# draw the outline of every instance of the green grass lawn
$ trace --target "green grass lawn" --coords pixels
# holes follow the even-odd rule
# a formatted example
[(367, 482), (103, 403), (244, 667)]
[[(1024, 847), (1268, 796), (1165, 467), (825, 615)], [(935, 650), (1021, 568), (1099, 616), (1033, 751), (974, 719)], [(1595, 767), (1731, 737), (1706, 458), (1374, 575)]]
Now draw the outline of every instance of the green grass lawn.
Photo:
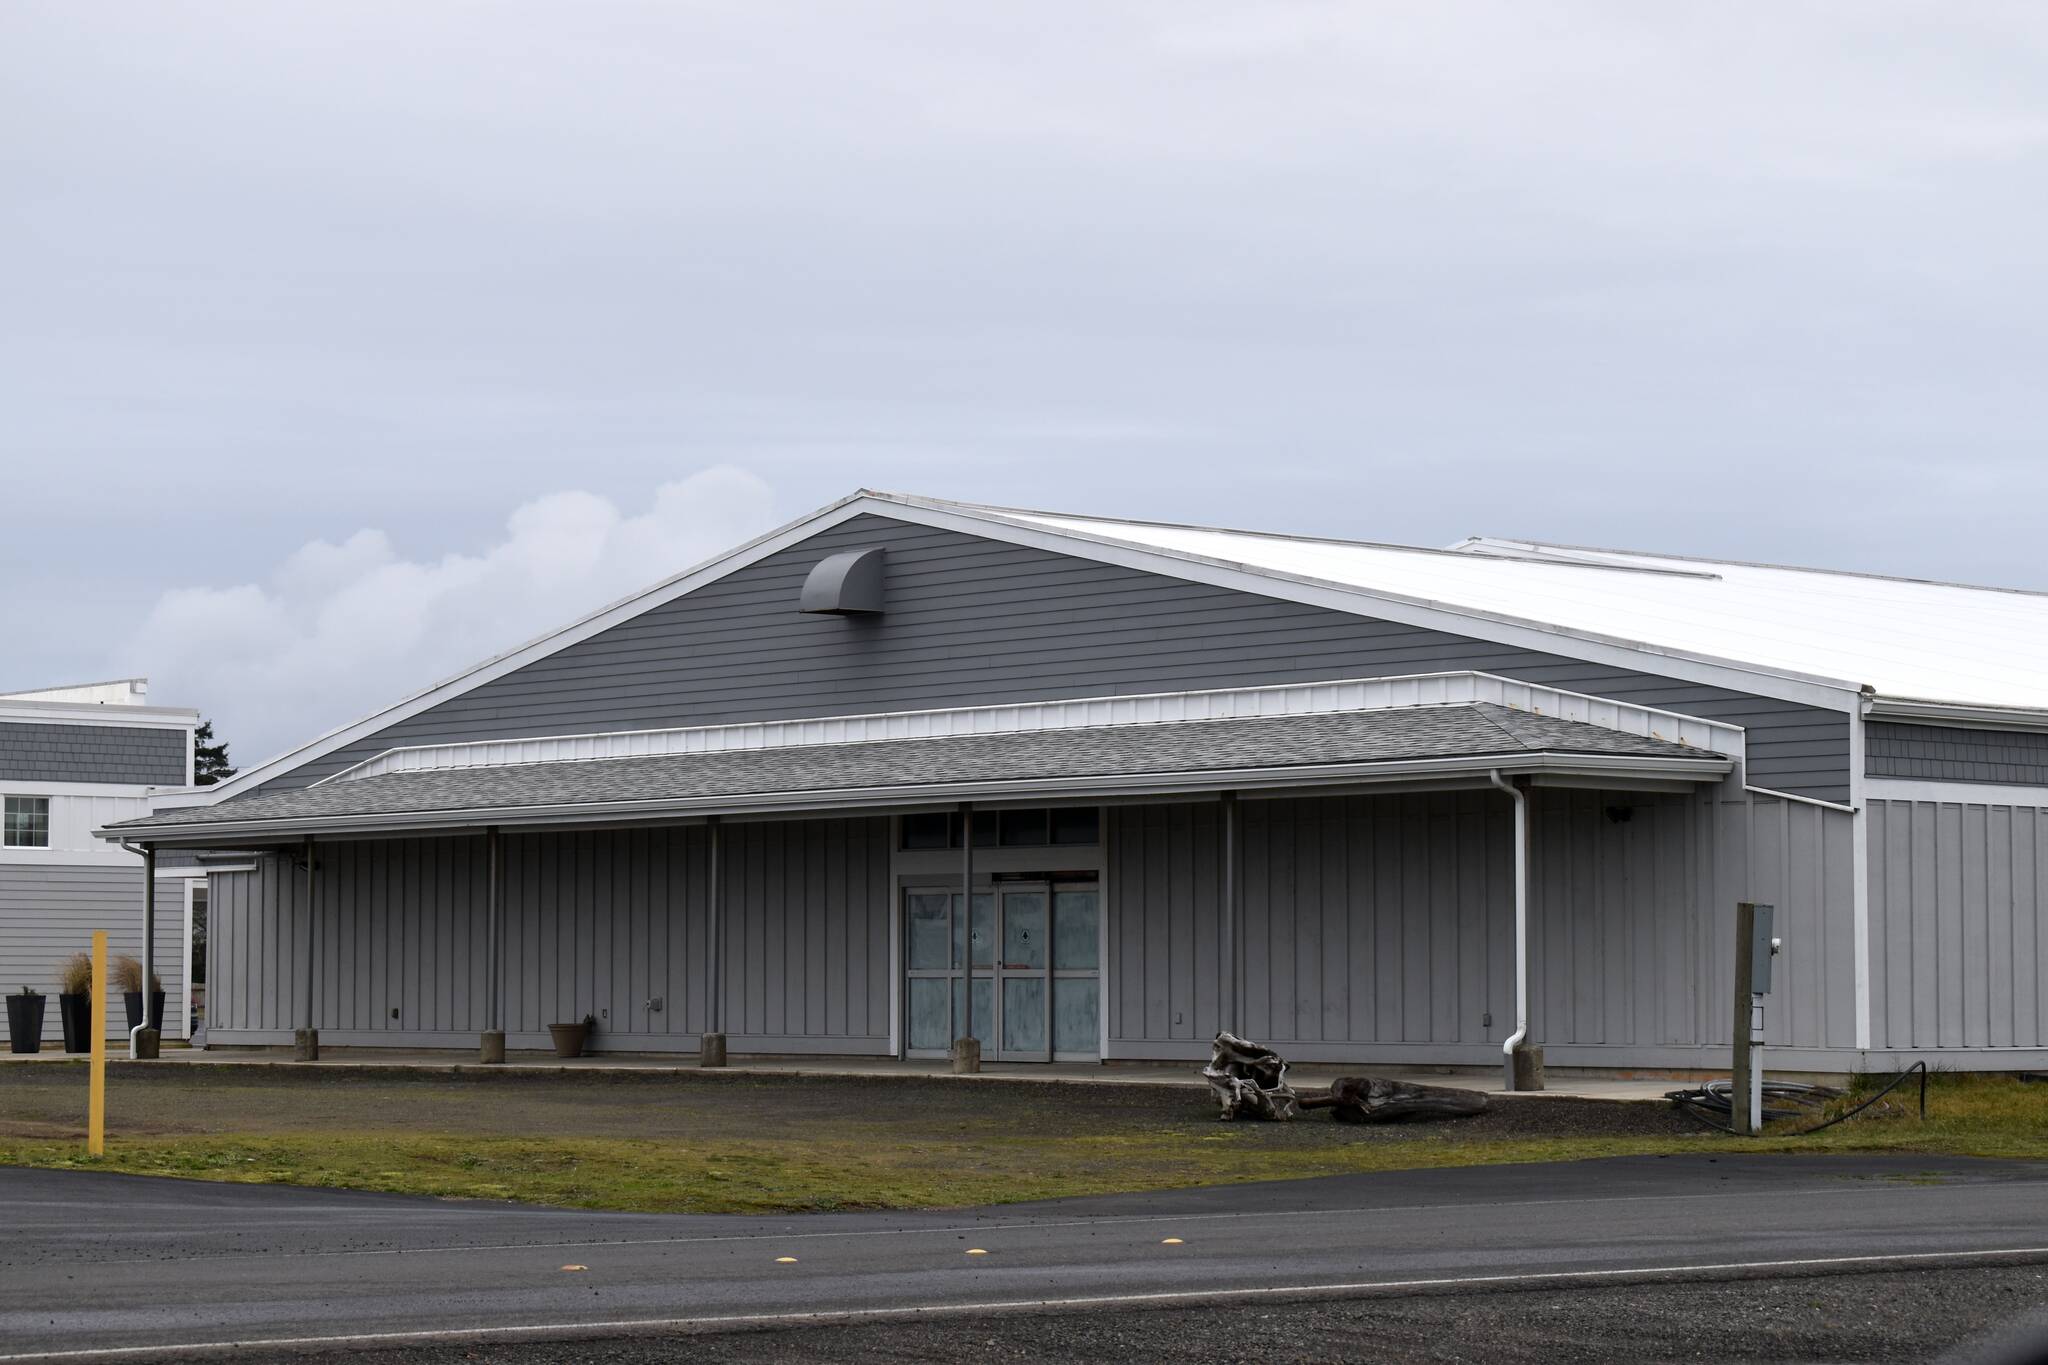
[(598, 1209), (733, 1212), (960, 1206), (1132, 1190), (1421, 1167), (1712, 1151), (1874, 1151), (2048, 1159), (2048, 1086), (1999, 1077), (1936, 1076), (1925, 1123), (1914, 1117), (1910, 1085), (1897, 1092), (1899, 1113), (1855, 1119), (1814, 1137), (1738, 1139), (1701, 1130), (1665, 1106), (1538, 1098), (1497, 1100), (1487, 1114), (1450, 1123), (1359, 1128), (1315, 1116), (1290, 1125), (1219, 1123), (1200, 1088), (984, 1085), (894, 1079), (675, 1077), (641, 1080), (506, 1075), (479, 1081), (276, 1071), (262, 1078), (172, 1067), (111, 1080), (108, 1155), (94, 1160), (82, 1152), (83, 1069), (39, 1067), (31, 1081), (10, 1074), (0, 1095), (0, 1163), (524, 1201)]

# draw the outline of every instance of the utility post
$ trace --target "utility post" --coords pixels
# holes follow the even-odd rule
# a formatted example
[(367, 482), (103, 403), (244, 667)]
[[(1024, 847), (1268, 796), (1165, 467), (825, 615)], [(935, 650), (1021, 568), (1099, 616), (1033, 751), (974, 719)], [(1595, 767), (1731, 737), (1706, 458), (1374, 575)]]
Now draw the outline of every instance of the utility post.
[(1738, 1134), (1755, 1135), (1761, 1132), (1763, 1117), (1762, 1093), (1763, 1001), (1771, 988), (1773, 960), (1782, 944), (1773, 934), (1774, 912), (1773, 906), (1744, 902), (1736, 906), (1736, 949), (1733, 989), (1733, 1064), (1731, 1074), (1731, 1125)]

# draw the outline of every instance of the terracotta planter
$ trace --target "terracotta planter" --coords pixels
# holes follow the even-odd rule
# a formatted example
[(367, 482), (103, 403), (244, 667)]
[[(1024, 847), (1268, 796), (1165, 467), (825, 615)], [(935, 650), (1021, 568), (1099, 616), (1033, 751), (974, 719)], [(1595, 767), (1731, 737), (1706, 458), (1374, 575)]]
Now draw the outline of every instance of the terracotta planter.
[(33, 1054), (40, 1051), (46, 1000), (45, 995), (16, 993), (6, 996), (11, 1051), (16, 1054)]
[(68, 1053), (84, 1053), (90, 1051), (91, 997), (89, 993), (59, 994), (59, 1010), (63, 1033), (63, 1048)]
[[(132, 1032), (141, 1022), (142, 1001), (141, 992), (126, 992), (123, 997), (128, 1030)], [(161, 1034), (165, 1007), (166, 993), (160, 990), (152, 992), (149, 1027)]]
[(550, 1024), (550, 1030), (556, 1055), (562, 1058), (582, 1057), (589, 1032), (588, 1026), (580, 1022)]

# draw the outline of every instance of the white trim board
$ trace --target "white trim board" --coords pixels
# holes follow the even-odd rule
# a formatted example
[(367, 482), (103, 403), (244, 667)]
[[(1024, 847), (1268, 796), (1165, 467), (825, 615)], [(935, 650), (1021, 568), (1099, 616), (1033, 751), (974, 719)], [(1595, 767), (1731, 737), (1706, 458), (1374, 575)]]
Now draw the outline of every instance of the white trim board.
[(730, 552), (498, 656), (284, 754), (265, 760), (202, 792), (160, 798), (162, 808), (215, 804), (265, 782), (713, 582), (851, 519), (868, 515), (1016, 544), (1180, 579), (1464, 636), (1831, 710), (1853, 711), (1862, 701), (1859, 683), (1778, 672), (1743, 662), (1689, 654), (1643, 643), (1576, 632), (1539, 622), (1283, 573), (1069, 530), (1056, 530), (964, 504), (864, 490), (765, 534)]
[(1984, 805), (2005, 805), (2048, 809), (2048, 786), (2039, 787), (1878, 777), (1865, 777), (1861, 784), (1864, 801), (1905, 801)]
[(185, 730), (197, 729), (200, 717), (196, 710), (134, 706), (30, 701), (0, 698), (0, 720), (28, 723)]

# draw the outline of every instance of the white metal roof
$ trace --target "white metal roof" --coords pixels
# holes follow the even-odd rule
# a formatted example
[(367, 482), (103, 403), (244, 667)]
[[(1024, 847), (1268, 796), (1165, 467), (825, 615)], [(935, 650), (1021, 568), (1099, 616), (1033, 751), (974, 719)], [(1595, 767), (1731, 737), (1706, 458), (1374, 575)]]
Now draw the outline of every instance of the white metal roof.
[(1881, 696), (1983, 707), (2048, 709), (2048, 594), (1800, 568), (1478, 538), (1444, 550), (989, 508), (993, 512), (1030, 524), (1512, 618), (1869, 689)]

